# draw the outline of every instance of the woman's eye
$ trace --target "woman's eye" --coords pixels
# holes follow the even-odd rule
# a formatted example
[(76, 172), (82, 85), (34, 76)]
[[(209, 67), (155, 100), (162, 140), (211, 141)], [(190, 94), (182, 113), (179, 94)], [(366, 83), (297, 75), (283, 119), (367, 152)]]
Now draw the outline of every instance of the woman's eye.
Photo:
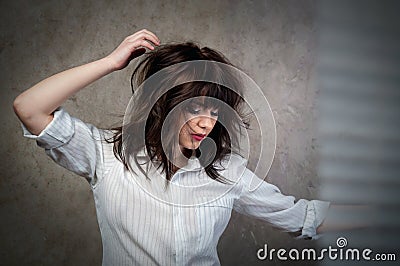
[[(203, 112), (205, 111), (203, 107), (197, 106), (189, 106), (186, 108), (189, 113), (194, 115), (198, 115)], [(219, 114), (218, 111), (210, 111), (210, 115), (214, 117), (218, 117)]]
[(193, 108), (189, 107), (188, 109), (189, 113), (194, 114), (199, 114), (200, 113), (200, 109)]
[(211, 116), (218, 117), (219, 113), (217, 112), (211, 112), (211, 114), (210, 112)]

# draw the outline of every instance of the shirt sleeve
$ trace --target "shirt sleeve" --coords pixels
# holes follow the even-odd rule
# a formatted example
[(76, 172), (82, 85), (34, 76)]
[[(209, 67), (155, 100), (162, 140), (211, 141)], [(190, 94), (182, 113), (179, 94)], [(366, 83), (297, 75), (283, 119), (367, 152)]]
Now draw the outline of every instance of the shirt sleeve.
[(96, 184), (98, 180), (104, 173), (104, 132), (91, 124), (85, 123), (78, 119), (69, 115), (63, 108), (59, 107), (54, 113), (54, 118), (39, 135), (34, 135), (21, 123), (24, 135), (24, 137), (35, 139), (38, 146), (43, 148), (48, 156), (61, 166), (81, 176), (85, 177), (92, 186)]
[[(322, 223), (327, 214), (329, 206), (329, 202), (315, 200), (311, 200), (300, 199), (296, 201), (294, 197), (283, 195), (277, 187), (260, 179), (252, 172), (246, 168), (242, 177), (243, 187), (239, 198), (235, 200), (233, 208), (238, 212), (250, 216), (261, 219), (282, 230), (288, 232), (301, 232), (300, 238), (310, 238), (315, 239), (319, 237), (316, 232), (317, 227)], [(253, 178), (257, 178), (260, 183), (257, 189), (253, 190), (248, 189)]]

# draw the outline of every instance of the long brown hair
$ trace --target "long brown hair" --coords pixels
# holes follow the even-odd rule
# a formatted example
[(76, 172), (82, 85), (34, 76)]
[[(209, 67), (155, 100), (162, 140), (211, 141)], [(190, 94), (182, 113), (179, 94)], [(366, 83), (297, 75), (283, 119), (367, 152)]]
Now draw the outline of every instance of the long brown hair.
[(244, 102), (240, 81), (230, 69), (223, 66), (234, 67), (223, 54), (207, 47), (201, 48), (193, 42), (186, 43), (168, 44), (160, 46), (153, 51), (148, 52), (135, 68), (131, 80), (132, 90), (135, 100), (128, 114), (129, 118), (121, 127), (113, 128), (115, 134), (108, 141), (115, 144), (113, 150), (115, 155), (125, 166), (127, 170), (131, 169), (130, 160), (132, 158), (140, 170), (148, 177), (145, 172), (139, 165), (137, 153), (145, 147), (150, 162), (156, 162), (169, 181), (173, 174), (173, 164), (169, 159), (172, 151), (163, 148), (162, 142), (168, 142), (164, 147), (171, 147), (176, 144), (167, 138), (162, 138), (162, 130), (170, 131), (171, 135), (177, 134), (175, 125), (164, 122), (174, 108), (184, 111), (188, 104), (182, 104), (195, 97), (206, 96), (205, 106), (218, 108), (218, 119), (214, 127), (208, 136), (214, 143), (214, 152), (210, 148), (210, 142), (203, 140), (195, 153), (208, 176), (213, 179), (226, 184), (228, 180), (218, 173), (221, 169), (217, 163), (232, 152), (233, 145), (239, 147), (239, 138), (242, 128), (248, 128), (248, 123), (245, 118), (242, 108)]

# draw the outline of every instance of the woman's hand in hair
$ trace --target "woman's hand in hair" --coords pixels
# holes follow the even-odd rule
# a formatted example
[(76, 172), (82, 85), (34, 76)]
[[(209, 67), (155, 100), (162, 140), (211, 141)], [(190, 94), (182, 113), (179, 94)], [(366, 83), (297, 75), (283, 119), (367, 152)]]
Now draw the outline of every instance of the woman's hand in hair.
[(125, 38), (119, 46), (109, 55), (107, 57), (110, 61), (114, 70), (120, 70), (124, 68), (128, 65), (131, 60), (145, 53), (145, 47), (151, 50), (155, 50), (154, 46), (160, 44), (160, 41), (157, 36), (153, 33), (145, 29), (143, 29)]
[(71, 96), (91, 83), (116, 70), (122, 69), (128, 65), (129, 61), (145, 52), (145, 48), (154, 49), (153, 45), (159, 45), (159, 39), (152, 33), (146, 30), (142, 30), (130, 36), (129, 36), (107, 57), (79, 66), (69, 69), (48, 77), (22, 93), (15, 99), (13, 105), (15, 112), (20, 119), (31, 133), (38, 135), (53, 119), (53, 112), (67, 100)]

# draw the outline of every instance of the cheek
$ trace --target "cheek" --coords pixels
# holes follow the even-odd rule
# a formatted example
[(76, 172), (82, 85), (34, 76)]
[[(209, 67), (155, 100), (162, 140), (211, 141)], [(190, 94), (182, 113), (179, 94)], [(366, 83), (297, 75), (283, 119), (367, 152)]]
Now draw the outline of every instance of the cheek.
[(181, 142), (187, 138), (188, 134), (188, 127), (186, 124), (184, 125), (181, 127), (180, 126), (179, 137), (179, 142)]
[(213, 120), (212, 125), (212, 126), (209, 131), (209, 133), (213, 130), (216, 124), (217, 120)]

